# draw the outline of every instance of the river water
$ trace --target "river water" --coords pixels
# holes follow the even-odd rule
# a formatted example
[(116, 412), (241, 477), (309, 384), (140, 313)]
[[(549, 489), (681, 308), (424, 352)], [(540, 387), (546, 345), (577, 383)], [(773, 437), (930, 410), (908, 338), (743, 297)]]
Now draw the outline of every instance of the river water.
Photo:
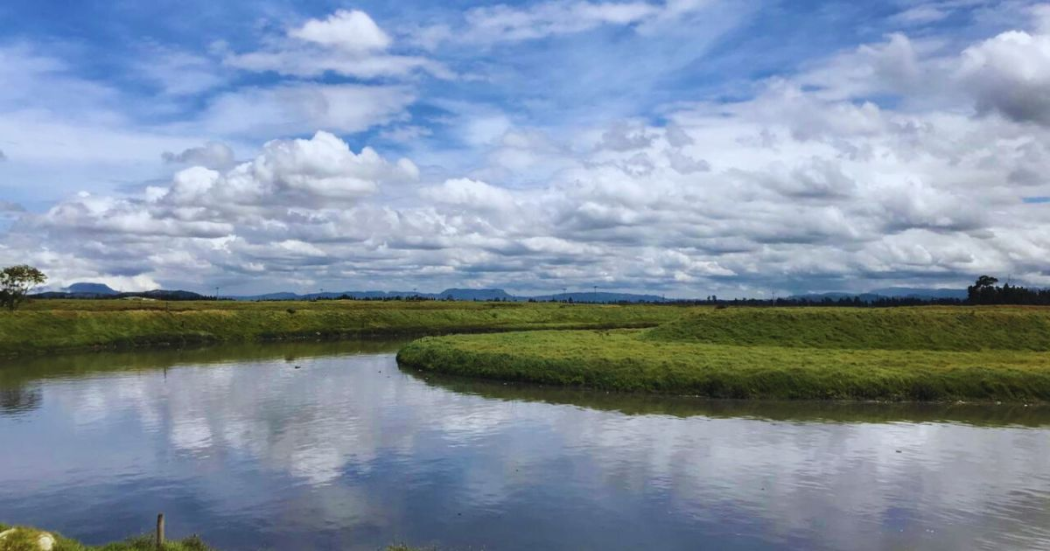
[(1050, 549), (1050, 410), (1019, 406), (927, 406), (730, 402), (643, 397), (476, 382), (423, 375), (399, 369), (393, 357), (399, 342), (255, 344), (195, 350), (76, 355), (9, 361), (0, 367), (0, 522), (41, 526), (95, 544), (150, 531), (158, 511), (166, 514), (169, 538), (196, 533), (223, 550), (376, 549), (395, 542), (452, 549)]

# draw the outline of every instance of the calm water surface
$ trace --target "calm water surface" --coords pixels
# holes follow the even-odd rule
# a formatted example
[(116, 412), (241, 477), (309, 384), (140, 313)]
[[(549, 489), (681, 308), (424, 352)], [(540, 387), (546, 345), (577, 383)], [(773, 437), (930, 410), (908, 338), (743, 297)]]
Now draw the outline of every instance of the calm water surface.
[(430, 377), (399, 370), (393, 358), (398, 343), (302, 343), (195, 350), (38, 358), (0, 365), (0, 522), (34, 524), (97, 544), (150, 530), (157, 511), (167, 513), (169, 537), (197, 533), (222, 549), (375, 549), (394, 541), (459, 549), (957, 549), (1050, 548), (1050, 412), (1040, 408), (741, 403), (631, 397)]

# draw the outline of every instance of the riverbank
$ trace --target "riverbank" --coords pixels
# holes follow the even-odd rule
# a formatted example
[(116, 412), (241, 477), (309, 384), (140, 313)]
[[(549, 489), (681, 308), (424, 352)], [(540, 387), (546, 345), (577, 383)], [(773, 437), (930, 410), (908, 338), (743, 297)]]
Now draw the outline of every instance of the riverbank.
[[(0, 551), (37, 551), (41, 549), (39, 539), (41, 535), (51, 536), (51, 551), (159, 551), (154, 536), (139, 536), (130, 538), (123, 541), (94, 546), (87, 545), (52, 532), (45, 532), (34, 528), (16, 527), (16, 530), (0, 540)], [(196, 535), (180, 540), (166, 541), (162, 547), (163, 551), (216, 551)], [(392, 545), (385, 548), (385, 551), (413, 551), (413, 548), (401, 545)], [(0, 524), (0, 534), (13, 527)]]
[[(9, 529), (16, 528), (0, 541), (0, 551), (40, 551), (42, 541), (50, 541), (52, 551), (157, 551), (156, 540), (150, 536), (142, 536), (130, 538), (124, 541), (95, 546), (86, 545), (53, 532), (45, 532), (37, 529), (25, 527), (12, 527), (0, 524), (0, 535)], [(163, 551), (215, 551), (195, 535), (184, 539), (165, 542)]]
[(8, 356), (48, 352), (232, 342), (307, 339), (331, 339), (368, 336), (426, 335), (469, 332), (518, 331), (541, 329), (636, 328), (651, 327), (677, 318), (690, 309), (673, 306), (474, 302), (400, 301), (233, 302), (229, 301), (177, 302), (108, 300), (37, 300), (21, 310), (0, 312), (0, 355)]
[(918, 308), (890, 309), (751, 309), (701, 310), (652, 330), (590, 331), (556, 331), (432, 337), (414, 341), (398, 352), (399, 364), (426, 371), (485, 378), (614, 391), (694, 395), (715, 398), (922, 401), (975, 401), (1050, 402), (1050, 310), (1035, 308)]

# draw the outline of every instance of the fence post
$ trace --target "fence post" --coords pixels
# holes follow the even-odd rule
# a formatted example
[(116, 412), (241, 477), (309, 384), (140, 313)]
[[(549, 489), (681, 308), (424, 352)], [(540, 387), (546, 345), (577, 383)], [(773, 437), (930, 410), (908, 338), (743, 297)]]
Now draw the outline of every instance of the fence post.
[(156, 547), (158, 551), (162, 551), (165, 543), (165, 530), (164, 517), (163, 513), (159, 513), (157, 518), (156, 537)]

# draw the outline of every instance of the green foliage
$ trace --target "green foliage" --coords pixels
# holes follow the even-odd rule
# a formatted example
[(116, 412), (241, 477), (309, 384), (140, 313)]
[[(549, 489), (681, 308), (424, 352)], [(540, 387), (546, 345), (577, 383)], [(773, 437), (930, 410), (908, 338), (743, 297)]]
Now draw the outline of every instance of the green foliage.
[(423, 338), (401, 349), (397, 359), (405, 366), (467, 376), (619, 391), (696, 395), (721, 398), (908, 400), (930, 401), (971, 400), (1034, 402), (1050, 402), (1050, 358), (1046, 353), (1048, 311), (1033, 309), (997, 309), (920, 308), (885, 310), (847, 310), (837, 309), (747, 309), (709, 310), (649, 331), (549, 331)]
[(16, 309), (20, 304), (24, 302), (28, 293), (33, 287), (44, 283), (48, 277), (36, 268), (26, 265), (9, 266), (0, 271), (0, 306), (6, 307), (12, 310)]
[(0, 354), (7, 355), (48, 351), (210, 342), (238, 342), (292, 339), (325, 339), (363, 336), (440, 334), (444, 333), (547, 329), (573, 329), (627, 327), (651, 327), (681, 315), (684, 309), (667, 306), (641, 305), (585, 305), (420, 301), (369, 302), (365, 301), (263, 302), (206, 301), (169, 303), (114, 300), (38, 300), (15, 312), (0, 312)]

